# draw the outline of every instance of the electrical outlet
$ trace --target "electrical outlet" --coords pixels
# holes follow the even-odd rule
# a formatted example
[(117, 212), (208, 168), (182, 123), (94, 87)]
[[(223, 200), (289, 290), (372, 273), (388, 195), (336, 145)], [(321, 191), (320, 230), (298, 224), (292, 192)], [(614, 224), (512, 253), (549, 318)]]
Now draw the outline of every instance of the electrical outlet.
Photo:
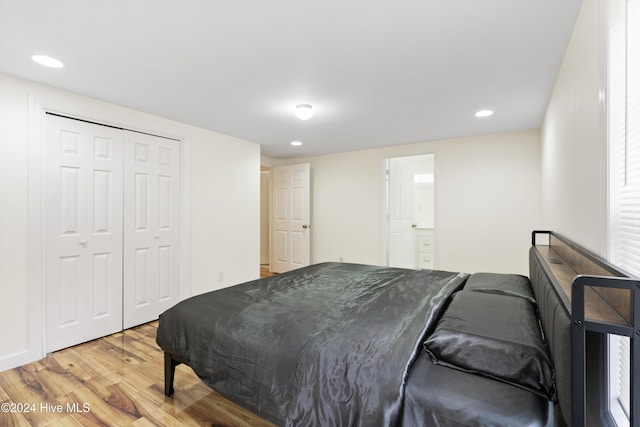
[(224, 272), (220, 271), (218, 274), (218, 282), (223, 282), (224, 280)]

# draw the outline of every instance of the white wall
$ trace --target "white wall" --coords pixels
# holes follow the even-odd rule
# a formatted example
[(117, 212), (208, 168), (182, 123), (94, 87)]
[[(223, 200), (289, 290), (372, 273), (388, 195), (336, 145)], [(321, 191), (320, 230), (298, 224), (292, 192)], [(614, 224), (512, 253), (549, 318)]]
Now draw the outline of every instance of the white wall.
[(28, 100), (25, 92), (11, 86), (11, 80), (0, 78), (0, 293), (0, 325), (4, 325), (0, 345), (0, 363), (3, 356), (24, 352), (28, 346), (27, 316), (28, 298), (26, 285), (27, 281), (27, 196), (28, 192), (27, 157), (28, 118), (27, 113)]
[(561, 233), (599, 255), (605, 255), (607, 244), (607, 148), (604, 124), (603, 90), (605, 55), (602, 48), (601, 32), (603, 3), (599, 0), (585, 0), (579, 15), (549, 102), (542, 129), (542, 186), (543, 222), (545, 227)]
[[(42, 351), (42, 303), (37, 300), (39, 273), (30, 269), (30, 256), (40, 248), (28, 246), (29, 224), (29, 194), (34, 195), (33, 188), (29, 188), (29, 152), (34, 136), (30, 127), (34, 101), (46, 108), (106, 123), (183, 139), (183, 148), (186, 162), (182, 182), (186, 204), (183, 211), (183, 235), (191, 236), (190, 244), (182, 246), (183, 256), (192, 256), (182, 267), (181, 297), (253, 279), (259, 277), (259, 185), (260, 147), (256, 144), (73, 94), (0, 74), (0, 237), (0, 324), (4, 325), (0, 345), (0, 371), (38, 358)], [(219, 282), (220, 271), (225, 278)]]
[[(194, 137), (201, 142), (191, 145), (192, 183), (192, 285), (193, 293), (196, 294), (259, 278), (260, 213), (260, 148), (258, 144), (249, 143), (230, 137), (198, 129), (198, 135)], [(221, 272), (224, 279), (219, 281)]]
[[(384, 264), (381, 245), (383, 196), (382, 165), (386, 157), (431, 153), (435, 153), (436, 229), (436, 267), (440, 269), (470, 272), (482, 271), (528, 273), (528, 252), (531, 231), (540, 226), (540, 139), (538, 130), (527, 131), (430, 142), (283, 161), (282, 164), (311, 162), (312, 188), (312, 262), (337, 261), (377, 264)], [(262, 159), (268, 163), (277, 162), (272, 159)]]

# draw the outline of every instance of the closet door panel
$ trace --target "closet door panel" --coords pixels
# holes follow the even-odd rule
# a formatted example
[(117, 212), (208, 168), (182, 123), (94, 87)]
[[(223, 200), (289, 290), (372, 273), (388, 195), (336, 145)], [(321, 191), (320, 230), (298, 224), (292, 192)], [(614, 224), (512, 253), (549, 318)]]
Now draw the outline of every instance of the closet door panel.
[(122, 160), (122, 134), (120, 130), (48, 114), (45, 123), (45, 148), (47, 161), (45, 167), (45, 212), (46, 244), (45, 287), (46, 351), (50, 352), (122, 330)]
[(159, 314), (179, 301), (179, 277), (178, 273), (179, 253), (179, 194), (180, 148), (179, 142), (149, 135), (125, 131), (125, 164), (124, 249), (125, 253), (124, 276), (124, 327), (126, 328), (157, 319)]

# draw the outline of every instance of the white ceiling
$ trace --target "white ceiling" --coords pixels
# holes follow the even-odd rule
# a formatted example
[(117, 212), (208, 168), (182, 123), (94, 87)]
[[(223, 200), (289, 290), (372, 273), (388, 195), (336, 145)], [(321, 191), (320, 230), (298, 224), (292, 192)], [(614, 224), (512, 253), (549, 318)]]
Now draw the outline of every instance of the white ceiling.
[[(259, 143), (264, 155), (277, 158), (296, 157), (470, 135), (539, 128), (552, 87), (582, 0), (257, 0), (0, 0), (0, 68), (1, 72)], [(46, 69), (29, 59), (35, 53), (46, 53), (66, 63), (62, 70)], [(314, 104), (316, 115), (306, 123), (294, 117), (293, 108), (298, 103)], [(482, 120), (474, 117), (474, 111), (487, 108), (495, 110), (495, 116)], [(288, 145), (291, 140), (303, 141), (301, 148)]]

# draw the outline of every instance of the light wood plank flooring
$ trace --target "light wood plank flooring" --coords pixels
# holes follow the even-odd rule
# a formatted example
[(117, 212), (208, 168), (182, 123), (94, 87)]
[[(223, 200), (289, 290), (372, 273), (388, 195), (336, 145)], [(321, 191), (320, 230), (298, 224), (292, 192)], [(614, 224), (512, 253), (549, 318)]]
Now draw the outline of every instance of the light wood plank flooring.
[(263, 278), (271, 276), (275, 274), (276, 273), (271, 273), (269, 270), (269, 266), (263, 265), (261, 265), (260, 268), (260, 278)]
[[(189, 367), (181, 365), (176, 368), (175, 393), (170, 399), (163, 395), (163, 354), (155, 342), (157, 322), (152, 322), (132, 329), (50, 354), (43, 360), (0, 373), (0, 400), (2, 407), (0, 414), (0, 426), (240, 426), (270, 426), (272, 425), (220, 396), (200, 381)], [(8, 403), (10, 409), (21, 409), (21, 412), (6, 412)]]

